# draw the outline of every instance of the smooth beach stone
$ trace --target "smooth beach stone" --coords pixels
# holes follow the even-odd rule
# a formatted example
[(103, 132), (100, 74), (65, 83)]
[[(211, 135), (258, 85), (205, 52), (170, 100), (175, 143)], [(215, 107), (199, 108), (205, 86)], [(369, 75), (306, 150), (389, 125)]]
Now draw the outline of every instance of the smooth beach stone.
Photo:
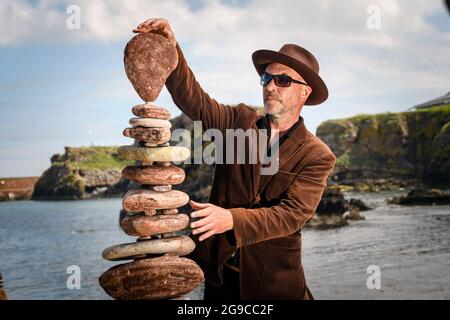
[(165, 239), (153, 239), (131, 243), (121, 244), (109, 247), (103, 250), (102, 255), (104, 259), (114, 261), (131, 259), (135, 256), (158, 254), (163, 254), (169, 252), (180, 256), (190, 254), (195, 248), (195, 244), (193, 240), (187, 236), (181, 236)]
[(167, 185), (165, 184), (176, 185), (181, 184), (185, 178), (185, 174), (184, 170), (178, 167), (174, 166), (165, 167), (157, 166), (126, 166), (122, 171), (122, 176), (127, 179), (143, 184), (156, 185)]
[(147, 189), (135, 189), (133, 190), (129, 190), (125, 195), (122, 202), (123, 209), (128, 212), (140, 212), (153, 209), (171, 209), (181, 207), (185, 205), (189, 202), (189, 198), (188, 194), (178, 190), (173, 190), (166, 192), (159, 192)]
[(167, 192), (171, 190), (172, 190), (172, 186), (170, 185), (160, 185), (156, 186), (150, 186), (150, 189), (155, 191), (158, 192)]
[(187, 258), (162, 256), (155, 258), (139, 260), (124, 264), (117, 265), (111, 268), (102, 274), (99, 279), (99, 283), (106, 293), (115, 299), (122, 300), (163, 299), (168, 299), (177, 297), (190, 292), (199, 286), (204, 279), (204, 275), (200, 267), (193, 261)]
[(188, 148), (176, 146), (159, 147), (153, 148), (141, 147), (130, 145), (132, 146), (120, 146), (117, 151), (120, 158), (124, 160), (137, 160), (149, 162), (150, 161), (155, 161), (159, 162), (164, 161), (183, 161), (190, 157), (190, 151)]
[(171, 122), (167, 120), (150, 118), (131, 118), (128, 123), (134, 127), (138, 127), (157, 128), (165, 128), (170, 129), (172, 126)]
[(177, 214), (175, 215), (161, 215), (149, 216), (141, 215), (127, 216), (122, 220), (121, 225), (126, 234), (133, 236), (146, 237), (159, 234), (169, 233), (182, 230), (188, 227), (189, 223), (189, 217), (185, 214)]
[(124, 136), (147, 142), (147, 143), (160, 144), (164, 143), (170, 140), (171, 136), (170, 129), (166, 128), (155, 128), (137, 127), (128, 128), (124, 129), (123, 134)]
[(155, 101), (164, 85), (166, 80), (170, 74), (176, 67), (178, 63), (178, 54), (176, 48), (170, 44), (166, 37), (153, 33), (140, 33), (133, 37), (126, 45), (124, 55), (124, 60), (125, 70), (128, 77), (134, 88), (140, 97), (145, 101)]
[(157, 214), (161, 214), (170, 215), (176, 214), (178, 213), (178, 209), (160, 209), (162, 210), (157, 210)]
[(132, 113), (136, 116), (142, 118), (146, 118), (159, 119), (166, 120), (170, 119), (171, 115), (171, 113), (166, 109), (155, 105), (151, 103), (145, 103), (147, 104), (143, 104), (135, 105), (132, 109)]
[(175, 232), (171, 232), (167, 233), (161, 234), (161, 238), (165, 239), (167, 238), (176, 237), (177, 235), (177, 233)]

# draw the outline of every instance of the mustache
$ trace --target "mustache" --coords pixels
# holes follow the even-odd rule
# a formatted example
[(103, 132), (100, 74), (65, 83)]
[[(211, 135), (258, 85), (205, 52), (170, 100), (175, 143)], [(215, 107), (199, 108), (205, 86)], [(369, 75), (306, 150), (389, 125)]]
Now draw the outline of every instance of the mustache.
[(264, 94), (264, 101), (268, 100), (269, 99), (273, 99), (279, 101), (280, 101), (279, 97), (277, 95), (270, 93), (266, 93), (268, 94)]

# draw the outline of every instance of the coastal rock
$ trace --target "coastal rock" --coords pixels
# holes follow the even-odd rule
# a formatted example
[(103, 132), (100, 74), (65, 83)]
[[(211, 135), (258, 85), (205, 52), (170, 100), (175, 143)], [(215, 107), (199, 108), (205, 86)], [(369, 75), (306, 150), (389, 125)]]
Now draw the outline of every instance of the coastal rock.
[(164, 256), (156, 258), (139, 260), (129, 263), (118, 265), (111, 268), (100, 276), (99, 280), (100, 286), (104, 289), (106, 293), (115, 299), (124, 300), (157, 299), (167, 299), (177, 297), (187, 293), (193, 290), (200, 285), (204, 278), (202, 270), (191, 260), (187, 258)]
[(122, 220), (121, 225), (122, 229), (129, 235), (134, 236), (138, 236), (142, 237), (178, 231), (188, 227), (189, 223), (189, 217), (185, 214), (177, 214), (173, 215), (157, 215), (153, 216), (137, 215), (133, 215), (127, 216)]
[(413, 189), (405, 196), (401, 196), (392, 198), (387, 202), (393, 204), (406, 205), (445, 205), (450, 204), (450, 193), (439, 189)]
[(137, 127), (128, 128), (124, 129), (123, 134), (124, 136), (132, 138), (149, 143), (158, 144), (162, 144), (167, 142), (171, 139), (171, 134), (170, 129), (166, 128), (157, 128)]
[(423, 183), (430, 186), (437, 186), (448, 187), (450, 179), (450, 105), (443, 105), (420, 110), (397, 113), (388, 113), (369, 115), (364, 114), (344, 119), (331, 120), (321, 123), (317, 129), (316, 136), (325, 142), (337, 157), (335, 168), (329, 179), (337, 184), (354, 185), (359, 187), (355, 191), (363, 191), (360, 186), (368, 191), (389, 190), (397, 190), (404, 187), (415, 187), (419, 184)]
[(132, 112), (135, 116), (143, 118), (152, 118), (166, 120), (170, 119), (171, 115), (169, 111), (168, 110), (150, 103), (145, 103), (147, 104), (142, 104), (136, 105), (132, 108)]
[(167, 120), (150, 118), (132, 118), (129, 120), (129, 124), (135, 127), (159, 128), (165, 128), (170, 129), (172, 126), (171, 122)]
[(138, 160), (146, 162), (159, 161), (157, 162), (179, 161), (183, 161), (190, 156), (190, 151), (188, 148), (175, 146), (161, 147), (152, 148), (142, 147), (132, 145), (130, 146), (122, 146), (118, 148), (118, 154), (121, 159), (126, 160)]
[(102, 255), (104, 259), (114, 261), (131, 259), (134, 257), (144, 255), (155, 255), (167, 253), (171, 253), (182, 256), (191, 253), (195, 248), (195, 244), (193, 240), (187, 236), (180, 236), (164, 239), (154, 239), (132, 243), (122, 244), (109, 247), (103, 250)]
[(172, 209), (184, 206), (189, 202), (189, 195), (181, 191), (176, 190), (172, 190), (167, 192), (159, 192), (147, 189), (134, 189), (136, 190), (131, 190), (126, 193), (122, 202), (124, 211), (125, 210), (128, 212), (140, 212), (153, 209)]
[(140, 33), (132, 38), (126, 45), (124, 57), (125, 70), (128, 77), (133, 86), (141, 98), (145, 101), (153, 101), (157, 98), (167, 79), (170, 74), (176, 67), (178, 63), (178, 55), (175, 47), (168, 42), (167, 38), (161, 35), (153, 33)]
[(327, 188), (324, 193), (320, 202), (316, 210), (317, 215), (321, 216), (324, 215), (340, 215), (344, 214), (344, 212), (348, 210), (348, 201), (345, 199), (343, 193), (338, 190)]
[(164, 184), (176, 185), (180, 184), (184, 181), (185, 177), (185, 172), (181, 168), (174, 166), (169, 166), (165, 167), (161, 166), (127, 166), (122, 170), (122, 174), (124, 178), (143, 184), (156, 185), (166, 185)]

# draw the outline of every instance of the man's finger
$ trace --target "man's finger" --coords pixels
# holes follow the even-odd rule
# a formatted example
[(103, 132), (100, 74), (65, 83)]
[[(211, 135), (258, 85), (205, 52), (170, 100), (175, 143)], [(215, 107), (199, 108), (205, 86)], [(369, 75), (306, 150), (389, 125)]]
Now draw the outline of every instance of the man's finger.
[(190, 226), (192, 229), (200, 227), (212, 222), (210, 217), (206, 217), (191, 223)]
[(209, 207), (208, 207), (201, 209), (197, 211), (192, 212), (191, 215), (192, 218), (196, 218), (209, 216), (212, 212)]
[(215, 231), (213, 230), (212, 230), (208, 231), (208, 232), (204, 234), (199, 237), (199, 241), (202, 241), (210, 237), (215, 234)]
[(213, 228), (214, 227), (214, 223), (209, 223), (201, 227), (197, 228), (192, 231), (192, 234), (197, 234), (205, 232)]
[(213, 205), (209, 203), (198, 203), (192, 200), (190, 200), (190, 204), (192, 208), (196, 209), (197, 208), (205, 208)]

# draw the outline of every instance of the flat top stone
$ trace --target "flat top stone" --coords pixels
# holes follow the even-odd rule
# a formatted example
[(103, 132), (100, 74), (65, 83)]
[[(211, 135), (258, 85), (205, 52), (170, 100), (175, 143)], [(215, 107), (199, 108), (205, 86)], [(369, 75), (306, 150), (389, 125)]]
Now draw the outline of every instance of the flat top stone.
[(169, 43), (166, 37), (153, 33), (140, 33), (135, 36), (127, 43), (124, 54), (124, 63), (127, 76), (140, 97), (145, 101), (153, 101), (157, 98), (167, 79), (170, 74), (176, 67), (178, 63), (178, 55), (175, 47)]

